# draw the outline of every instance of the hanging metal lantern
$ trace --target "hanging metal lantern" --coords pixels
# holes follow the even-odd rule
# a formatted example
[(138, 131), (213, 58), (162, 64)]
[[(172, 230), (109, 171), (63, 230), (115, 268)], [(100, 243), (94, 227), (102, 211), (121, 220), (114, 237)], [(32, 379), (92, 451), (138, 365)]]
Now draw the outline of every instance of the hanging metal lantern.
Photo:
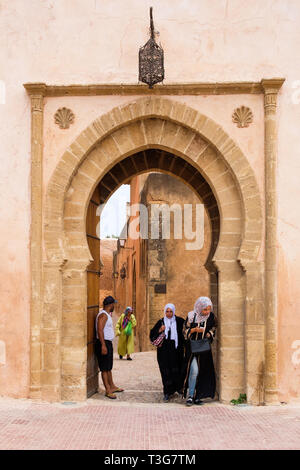
[(122, 267), (120, 270), (120, 277), (122, 280), (126, 278), (127, 273), (126, 272), (126, 268), (124, 263)]
[(164, 54), (163, 50), (156, 42), (154, 36), (154, 26), (152, 12), (152, 6), (150, 9), (150, 38), (144, 46), (140, 48), (139, 53), (139, 81), (148, 84), (150, 89), (157, 83), (164, 81)]

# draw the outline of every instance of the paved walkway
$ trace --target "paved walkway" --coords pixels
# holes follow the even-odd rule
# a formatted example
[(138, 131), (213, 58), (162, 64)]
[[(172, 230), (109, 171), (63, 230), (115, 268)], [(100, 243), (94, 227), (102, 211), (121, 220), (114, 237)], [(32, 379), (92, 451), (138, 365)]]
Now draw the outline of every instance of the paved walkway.
[[(156, 358), (156, 351), (151, 351), (149, 352), (144, 352), (136, 353), (131, 356), (133, 360), (129, 361), (124, 358), (121, 361), (116, 353), (114, 356), (113, 377), (116, 385), (117, 385), (125, 389), (124, 393), (118, 395), (118, 402), (122, 401), (144, 403), (151, 403), (156, 404), (162, 402), (162, 397), (163, 399), (161, 378)], [(96, 395), (92, 398), (103, 401), (109, 400), (104, 395), (104, 389), (100, 378), (99, 394)], [(114, 350), (117, 350), (117, 344), (114, 345)]]
[(126, 392), (119, 394), (118, 399), (113, 401), (106, 398), (101, 393), (81, 404), (52, 404), (22, 400), (0, 398), (0, 449), (52, 449), (161, 450), (234, 449), (300, 449), (300, 406), (290, 406), (254, 407), (250, 406), (238, 407), (208, 401), (204, 406), (187, 408), (178, 397), (168, 404), (162, 403), (161, 384), (158, 370), (155, 361), (155, 352), (134, 354), (134, 361), (115, 360), (114, 373), (118, 385), (126, 387)]

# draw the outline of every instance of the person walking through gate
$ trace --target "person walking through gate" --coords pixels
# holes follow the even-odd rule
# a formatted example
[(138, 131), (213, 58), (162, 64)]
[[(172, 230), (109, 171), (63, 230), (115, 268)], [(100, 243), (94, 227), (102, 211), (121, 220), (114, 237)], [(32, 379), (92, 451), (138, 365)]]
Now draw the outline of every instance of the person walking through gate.
[(134, 351), (134, 330), (133, 330), (136, 326), (136, 319), (133, 313), (133, 309), (131, 307), (127, 307), (124, 312), (120, 317), (116, 325), (116, 335), (119, 336), (118, 349), (119, 358), (122, 359), (127, 353), (127, 360), (133, 360), (130, 356)]
[(186, 340), (186, 355), (185, 359), (186, 365), (186, 376), (184, 384), (184, 397), (186, 397), (188, 387), (189, 390), (186, 405), (190, 407), (194, 403), (198, 405), (204, 404), (200, 399), (209, 397), (213, 399), (215, 394), (216, 386), (215, 372), (212, 354), (211, 350), (198, 354), (192, 354), (189, 340), (203, 337), (209, 338), (210, 344), (213, 340), (217, 325), (217, 321), (215, 316), (212, 311), (213, 305), (211, 301), (208, 297), (199, 297), (195, 303), (194, 310), (188, 313), (188, 316), (184, 324), (183, 333)]
[(103, 302), (103, 308), (97, 315), (95, 324), (96, 330), (96, 338), (95, 351), (101, 373), (103, 383), (106, 391), (105, 396), (111, 399), (117, 399), (115, 392), (122, 392), (125, 391), (114, 384), (112, 376), (113, 360), (113, 346), (112, 342), (114, 338), (114, 331), (113, 327), (112, 314), (114, 310), (114, 305), (117, 301), (111, 296), (107, 296)]
[(171, 395), (173, 395), (176, 391), (181, 394), (182, 392), (182, 374), (184, 350), (184, 342), (183, 331), (184, 319), (175, 315), (175, 306), (170, 303), (165, 305), (164, 310), (164, 317), (158, 321), (150, 331), (150, 340), (152, 344), (156, 345), (157, 340), (160, 341), (159, 336), (163, 337), (163, 340), (157, 348), (157, 359), (162, 379), (164, 397), (164, 401), (168, 402)]

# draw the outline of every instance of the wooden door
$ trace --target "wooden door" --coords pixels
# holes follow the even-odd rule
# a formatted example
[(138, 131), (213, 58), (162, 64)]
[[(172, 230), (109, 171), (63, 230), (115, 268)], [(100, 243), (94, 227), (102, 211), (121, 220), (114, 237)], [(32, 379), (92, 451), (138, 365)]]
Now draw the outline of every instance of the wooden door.
[(135, 317), (137, 315), (136, 308), (136, 264), (134, 259), (133, 264), (133, 269), (132, 286), (132, 306)]
[(99, 188), (97, 187), (93, 194), (88, 207), (86, 226), (87, 238), (90, 251), (94, 261), (89, 266), (87, 270), (87, 396), (89, 397), (98, 391), (98, 367), (97, 360), (94, 353), (95, 333), (95, 319), (99, 310), (100, 270), (100, 239), (96, 231), (97, 225), (99, 222), (99, 217), (95, 214), (100, 203)]

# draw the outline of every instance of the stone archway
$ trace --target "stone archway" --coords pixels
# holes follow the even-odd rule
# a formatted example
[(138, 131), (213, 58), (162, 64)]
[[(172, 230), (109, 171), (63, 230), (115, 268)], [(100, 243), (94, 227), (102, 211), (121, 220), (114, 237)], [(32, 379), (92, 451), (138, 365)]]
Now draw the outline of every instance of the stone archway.
[[(245, 156), (225, 132), (212, 120), (185, 105), (169, 99), (151, 97), (139, 99), (127, 105), (115, 108), (92, 123), (67, 150), (59, 162), (48, 186), (45, 203), (44, 232), (45, 260), (43, 266), (43, 310), (40, 328), (42, 341), (39, 360), (44, 367), (40, 372), (40, 385), (42, 397), (49, 400), (84, 400), (86, 396), (85, 380), (86, 352), (85, 346), (86, 330), (86, 269), (91, 260), (85, 233), (85, 218), (89, 200), (97, 184), (117, 164), (129, 156), (146, 149), (157, 148), (180, 157), (202, 175), (209, 188), (209, 197), (216, 199), (220, 218), (220, 232), (218, 245), (212, 260), (218, 272), (219, 284), (220, 400), (227, 402), (239, 393), (246, 392), (250, 403), (262, 403), (264, 390), (263, 378), (264, 348), (263, 263), (257, 259), (262, 242), (262, 213), (260, 195), (254, 174)], [(32, 354), (38, 355), (37, 349), (32, 348)]]

